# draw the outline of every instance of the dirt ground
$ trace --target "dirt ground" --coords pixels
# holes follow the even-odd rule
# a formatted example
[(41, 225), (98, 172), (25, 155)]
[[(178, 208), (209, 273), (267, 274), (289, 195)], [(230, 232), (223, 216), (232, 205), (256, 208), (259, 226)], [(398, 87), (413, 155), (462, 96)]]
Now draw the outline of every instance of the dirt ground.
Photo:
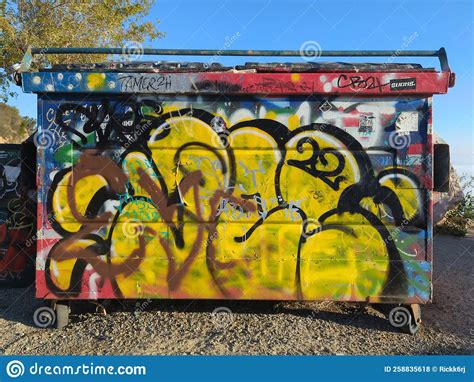
[(96, 313), (92, 304), (73, 306), (70, 325), (62, 330), (37, 328), (33, 322), (33, 311), (45, 304), (34, 299), (34, 288), (0, 290), (0, 354), (472, 354), (474, 347), (474, 305), (473, 301), (474, 237), (472, 233), (466, 238), (439, 236), (435, 238), (434, 283), (434, 303), (422, 307), (423, 326), (415, 336), (402, 333), (391, 327), (384, 315), (370, 307), (328, 302), (322, 303), (231, 302), (225, 301), (145, 301), (121, 303), (116, 301), (107, 304), (107, 315)]

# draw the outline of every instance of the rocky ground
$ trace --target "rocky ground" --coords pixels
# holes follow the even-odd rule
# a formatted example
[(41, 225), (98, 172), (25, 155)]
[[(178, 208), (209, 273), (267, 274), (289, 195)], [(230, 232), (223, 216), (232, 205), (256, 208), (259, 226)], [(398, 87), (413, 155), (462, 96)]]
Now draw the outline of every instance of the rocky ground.
[(62, 330), (36, 328), (32, 319), (35, 309), (44, 304), (34, 299), (33, 288), (0, 290), (0, 354), (472, 354), (474, 347), (474, 311), (473, 294), (474, 234), (464, 238), (440, 236), (435, 239), (434, 288), (434, 303), (422, 307), (423, 324), (416, 336), (402, 333), (392, 328), (383, 314), (370, 307), (328, 302), (320, 303), (293, 303), (204, 301), (130, 302), (123, 304), (116, 301), (108, 304), (106, 316), (95, 312), (95, 308), (85, 304), (73, 306), (70, 325)]

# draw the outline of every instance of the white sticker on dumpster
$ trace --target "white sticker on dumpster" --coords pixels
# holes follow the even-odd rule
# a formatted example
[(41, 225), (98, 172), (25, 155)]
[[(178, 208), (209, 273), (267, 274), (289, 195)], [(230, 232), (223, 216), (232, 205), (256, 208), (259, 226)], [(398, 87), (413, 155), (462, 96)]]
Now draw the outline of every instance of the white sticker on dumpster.
[(401, 112), (398, 117), (396, 123), (396, 131), (400, 134), (408, 134), (411, 132), (417, 132), (419, 124), (419, 112), (415, 111), (408, 112)]

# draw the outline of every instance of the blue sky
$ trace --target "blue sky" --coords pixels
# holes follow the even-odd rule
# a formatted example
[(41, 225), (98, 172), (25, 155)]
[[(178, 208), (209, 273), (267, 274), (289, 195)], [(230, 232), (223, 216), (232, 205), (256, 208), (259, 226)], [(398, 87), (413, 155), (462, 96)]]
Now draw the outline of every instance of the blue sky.
[[(473, 173), (473, 150), (474, 146), (473, 123), (473, 1), (434, 0), (428, 1), (356, 1), (280, 0), (157, 0), (149, 17), (161, 20), (160, 29), (167, 34), (164, 39), (148, 43), (146, 47), (165, 48), (204, 48), (223, 49), (230, 44), (230, 49), (298, 49), (306, 41), (316, 41), (324, 49), (403, 49), (408, 42), (406, 49), (436, 49), (442, 46), (446, 48), (451, 69), (456, 73), (456, 85), (447, 95), (434, 96), (434, 130), (451, 145), (452, 160), (459, 171)], [(35, 95), (21, 95), (8, 103), (18, 107), (22, 115), (36, 116)], [(418, 59), (421, 64), (438, 67), (437, 59)], [(219, 62), (228, 63), (243, 62), (241, 58), (221, 58)], [(413, 58), (400, 58), (399, 62), (413, 62)]]

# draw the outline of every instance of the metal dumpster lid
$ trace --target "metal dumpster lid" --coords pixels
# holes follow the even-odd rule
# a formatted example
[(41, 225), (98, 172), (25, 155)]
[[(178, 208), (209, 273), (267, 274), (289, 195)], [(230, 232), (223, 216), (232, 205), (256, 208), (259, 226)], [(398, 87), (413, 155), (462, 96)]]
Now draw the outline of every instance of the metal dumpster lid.
[[(136, 52), (120, 48), (30, 48), (17, 71), (17, 82), (24, 83), (23, 90), (37, 93), (73, 91), (78, 92), (93, 91), (111, 93), (132, 93), (217, 94), (272, 94), (357, 93), (369, 95), (398, 92), (424, 94), (446, 93), (448, 87), (454, 86), (454, 75), (450, 70), (444, 48), (432, 51), (393, 51), (381, 50), (359, 51), (319, 51), (316, 57), (389, 57), (393, 58), (398, 57), (435, 57), (439, 59), (442, 72), (437, 72), (432, 68), (424, 68), (419, 64), (400, 64), (391, 62), (379, 63), (310, 62), (286, 63), (261, 63), (249, 62), (242, 65), (226, 66), (209, 61), (208, 63), (172, 61), (144, 62), (114, 62), (87, 64), (55, 65), (51, 68), (35, 72), (25, 73), (29, 68), (34, 54), (122, 54), (170, 56), (213, 56), (213, 59), (222, 56), (296, 57), (305, 58), (304, 53), (297, 50), (282, 50), (278, 51), (262, 50), (195, 50), (141, 49)], [(76, 87), (71, 81), (81, 83)]]
[(231, 66), (218, 63), (214, 63), (209, 64), (201, 62), (173, 61), (162, 61), (154, 62), (150, 61), (130, 62), (112, 61), (101, 63), (69, 64), (56, 64), (49, 68), (41, 69), (45, 71), (60, 72), (65, 71), (95, 71), (128, 72), (209, 72), (244, 71), (252, 71), (260, 73), (287, 72), (320, 72), (343, 71), (363, 72), (364, 71), (390, 72), (407, 71), (435, 71), (435, 68), (424, 68), (421, 64), (411, 63), (349, 63), (343, 62), (297, 63), (289, 62), (285, 63), (271, 62), (267, 63), (247, 62), (243, 64)]

